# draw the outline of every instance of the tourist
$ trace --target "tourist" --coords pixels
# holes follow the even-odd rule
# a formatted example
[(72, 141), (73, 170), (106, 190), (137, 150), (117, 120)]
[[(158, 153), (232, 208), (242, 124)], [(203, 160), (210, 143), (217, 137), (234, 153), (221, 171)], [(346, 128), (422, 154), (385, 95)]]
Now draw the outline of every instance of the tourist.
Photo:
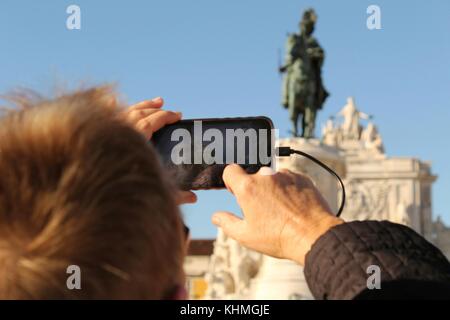
[[(165, 174), (154, 150), (147, 142), (158, 129), (181, 119), (181, 114), (162, 110), (163, 99), (144, 101), (125, 110), (121, 109), (110, 88), (104, 87), (77, 92), (51, 100), (18, 99), (21, 109), (7, 114), (0, 120), (0, 273), (0, 298), (13, 299), (134, 299), (185, 299), (183, 264), (188, 238), (177, 204), (196, 201), (193, 192), (177, 192)], [(237, 165), (228, 165), (222, 175), (227, 188), (236, 198), (244, 215), (242, 219), (228, 212), (216, 212), (211, 219), (227, 235), (248, 248), (279, 258), (290, 259), (305, 267), (306, 279), (315, 299), (450, 298), (450, 264), (440, 251), (408, 227), (384, 221), (345, 222), (335, 216), (309, 178), (285, 170), (274, 174), (248, 174)], [(379, 281), (369, 282), (366, 270), (370, 266), (379, 271)], [(81, 274), (81, 282), (71, 275), (78, 270)]]

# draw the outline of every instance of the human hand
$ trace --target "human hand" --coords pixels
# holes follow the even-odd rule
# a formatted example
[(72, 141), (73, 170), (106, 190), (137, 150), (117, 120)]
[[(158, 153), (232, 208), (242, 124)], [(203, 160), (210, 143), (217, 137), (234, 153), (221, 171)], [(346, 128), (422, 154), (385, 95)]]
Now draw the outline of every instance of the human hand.
[[(122, 112), (120, 116), (131, 125), (148, 140), (150, 139), (155, 132), (166, 125), (174, 123), (180, 120), (182, 116), (180, 112), (176, 112), (164, 110), (161, 109), (165, 101), (160, 96), (151, 100), (145, 100), (129, 107)], [(178, 191), (175, 197), (178, 205), (185, 204), (194, 203), (198, 200), (194, 192), (188, 191)]]
[(182, 119), (181, 112), (170, 111), (161, 109), (164, 103), (163, 99), (160, 96), (151, 100), (145, 100), (129, 107), (121, 113), (121, 116), (148, 140), (150, 139), (155, 132), (166, 125), (174, 123)]
[(226, 167), (223, 174), (223, 179), (228, 190), (234, 194), (243, 212), (244, 220), (228, 212), (216, 212), (212, 218), (213, 223), (222, 228), (225, 234), (246, 247), (274, 257), (289, 259), (304, 265), (305, 256), (317, 239), (332, 227), (344, 222), (333, 215), (328, 205), (309, 178), (286, 170), (273, 174), (263, 174), (271, 168), (263, 168), (256, 174), (247, 174), (239, 165), (233, 164)]

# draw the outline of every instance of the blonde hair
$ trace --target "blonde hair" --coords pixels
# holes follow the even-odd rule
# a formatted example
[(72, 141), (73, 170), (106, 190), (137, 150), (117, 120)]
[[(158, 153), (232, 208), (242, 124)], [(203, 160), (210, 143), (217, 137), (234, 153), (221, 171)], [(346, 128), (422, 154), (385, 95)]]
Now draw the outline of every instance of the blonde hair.
[[(173, 286), (182, 281), (183, 243), (182, 221), (171, 191), (171, 187), (165, 178), (154, 150), (139, 133), (118, 118), (119, 110), (109, 86), (80, 91), (51, 100), (32, 101), (20, 98), (21, 108), (5, 115), (0, 122), (0, 299), (54, 299), (75, 298), (92, 299), (117, 298), (158, 299), (166, 297)], [(78, 265), (81, 270), (81, 289), (68, 290), (66, 281), (70, 275), (66, 271), (69, 265)]]

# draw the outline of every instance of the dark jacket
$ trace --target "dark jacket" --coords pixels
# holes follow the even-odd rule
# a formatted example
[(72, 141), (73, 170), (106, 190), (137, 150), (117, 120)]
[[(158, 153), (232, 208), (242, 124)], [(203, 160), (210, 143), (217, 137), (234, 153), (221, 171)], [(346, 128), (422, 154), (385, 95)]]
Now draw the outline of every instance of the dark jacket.
[[(438, 249), (414, 231), (408, 227), (386, 221), (355, 221), (335, 226), (318, 239), (306, 257), (304, 270), (306, 279), (310, 289), (316, 299), (450, 299), (450, 263)], [(368, 289), (368, 279), (373, 274), (373, 270), (368, 273), (367, 268), (371, 265), (378, 266), (380, 271), (381, 289)]]

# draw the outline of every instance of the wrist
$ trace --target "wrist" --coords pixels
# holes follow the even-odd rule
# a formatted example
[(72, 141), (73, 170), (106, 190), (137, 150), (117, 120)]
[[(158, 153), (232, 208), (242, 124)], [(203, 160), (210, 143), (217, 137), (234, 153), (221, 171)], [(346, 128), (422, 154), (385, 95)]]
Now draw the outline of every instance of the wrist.
[(310, 221), (305, 223), (303, 228), (297, 228), (297, 237), (294, 237), (295, 241), (292, 242), (291, 250), (289, 251), (293, 254), (288, 258), (303, 266), (305, 262), (305, 258), (306, 254), (310, 251), (316, 241), (323, 235), (332, 228), (345, 222), (341, 219), (324, 212), (319, 214), (314, 214), (314, 221)]

